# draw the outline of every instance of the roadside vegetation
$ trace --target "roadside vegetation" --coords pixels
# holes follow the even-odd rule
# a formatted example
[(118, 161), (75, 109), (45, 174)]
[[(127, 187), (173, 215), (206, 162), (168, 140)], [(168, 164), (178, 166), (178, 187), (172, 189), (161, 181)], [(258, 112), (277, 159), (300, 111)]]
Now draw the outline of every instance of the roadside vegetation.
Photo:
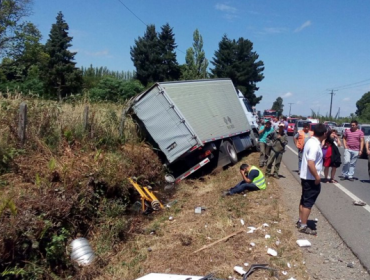
[[(156, 154), (138, 137), (135, 125), (129, 118), (126, 122), (123, 135), (119, 133), (121, 106), (110, 104), (93, 104), (81, 101), (73, 104), (42, 101), (37, 99), (23, 99), (16, 95), (0, 98), (0, 155), (1, 159), (0, 180), (0, 274), (2, 279), (133, 279), (151, 272), (159, 272), (204, 275), (213, 272), (219, 277), (227, 278), (235, 265), (266, 263), (280, 272), (286, 271), (303, 279), (308, 279), (290, 222), (280, 201), (280, 190), (271, 178), (266, 191), (224, 198), (220, 196), (221, 192), (240, 180), (237, 166), (224, 170), (217, 170), (201, 178), (188, 180), (168, 193), (164, 191), (163, 170)], [(163, 203), (171, 206), (147, 216), (133, 210), (133, 205), (139, 198), (128, 182), (127, 177), (136, 177), (140, 184), (150, 186)], [(69, 244), (75, 238), (82, 236), (88, 239), (97, 257), (96, 261), (88, 267), (79, 267), (70, 258)], [(20, 144), (17, 137), (18, 123), (18, 110), (21, 102), (26, 102), (28, 106), (27, 138), (24, 146)], [(198, 253), (193, 252), (242, 228), (242, 233)], [(82, 116), (87, 104), (90, 108), (89, 127), (84, 130)], [(274, 278), (270, 271), (255, 272), (255, 277)], [(257, 162), (258, 155), (252, 154), (243, 159), (252, 164)], [(277, 257), (268, 256), (266, 246), (275, 249), (278, 253)], [(247, 234), (247, 225), (259, 228), (254, 234)], [(206, 207), (202, 214), (195, 214), (193, 209), (198, 206)], [(169, 216), (173, 216), (175, 220), (169, 221)], [(270, 235), (271, 239), (265, 239), (266, 234)], [(265, 222), (270, 227), (262, 227)], [(257, 244), (253, 248), (251, 242)]]

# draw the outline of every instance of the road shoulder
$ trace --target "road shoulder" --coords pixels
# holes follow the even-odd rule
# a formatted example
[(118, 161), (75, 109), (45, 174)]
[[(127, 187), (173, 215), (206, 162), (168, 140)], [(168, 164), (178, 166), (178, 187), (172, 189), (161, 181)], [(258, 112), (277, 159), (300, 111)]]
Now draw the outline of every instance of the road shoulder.
[[(311, 247), (302, 248), (308, 272), (314, 279), (370, 279), (370, 275), (363, 267), (357, 258), (340, 237), (335, 230), (315, 206), (310, 214), (310, 220), (316, 223), (318, 234), (316, 237), (303, 234), (297, 232), (297, 239), (308, 239), (312, 245)], [(282, 197), (288, 214), (291, 218), (293, 228), (298, 217), (298, 206), (301, 193), (300, 183), (287, 168), (282, 162), (280, 172), (283, 177), (276, 181), (283, 193)]]

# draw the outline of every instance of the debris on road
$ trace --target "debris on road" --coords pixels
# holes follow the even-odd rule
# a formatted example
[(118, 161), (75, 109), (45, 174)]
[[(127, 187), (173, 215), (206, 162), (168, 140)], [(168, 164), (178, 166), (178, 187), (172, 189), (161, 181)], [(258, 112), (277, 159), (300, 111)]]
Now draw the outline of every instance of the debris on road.
[(356, 201), (353, 201), (353, 204), (357, 206), (365, 206), (366, 204), (366, 203), (360, 200)]
[(300, 239), (302, 240), (297, 240), (296, 243), (301, 247), (310, 247), (311, 245), (310, 241), (309, 241), (305, 239)]

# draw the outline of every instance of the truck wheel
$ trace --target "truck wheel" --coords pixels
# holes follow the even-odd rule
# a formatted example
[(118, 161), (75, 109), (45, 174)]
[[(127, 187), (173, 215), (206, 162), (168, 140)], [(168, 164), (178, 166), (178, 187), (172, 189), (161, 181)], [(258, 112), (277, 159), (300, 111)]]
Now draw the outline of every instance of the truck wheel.
[(258, 139), (259, 138), (259, 134), (256, 132), (254, 132), (254, 135), (255, 139), (252, 139), (253, 147), (252, 146), (252, 151), (256, 152), (260, 152), (260, 147)]
[(238, 161), (237, 153), (236, 152), (233, 146), (230, 142), (225, 142), (225, 148), (226, 150), (232, 165), (236, 164)]

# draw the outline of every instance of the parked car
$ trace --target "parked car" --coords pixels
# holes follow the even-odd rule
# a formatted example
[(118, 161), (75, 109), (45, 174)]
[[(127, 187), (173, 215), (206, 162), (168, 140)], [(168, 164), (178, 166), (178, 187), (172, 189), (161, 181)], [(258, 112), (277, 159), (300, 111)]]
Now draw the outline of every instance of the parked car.
[(329, 121), (325, 121), (324, 124), (327, 125), (332, 129), (337, 129), (337, 124), (335, 122)]
[(360, 126), (359, 124), (359, 129), (361, 129), (363, 131), (364, 135), (364, 145), (363, 150), (361, 156), (361, 158), (367, 158), (368, 154), (367, 156), (366, 143), (366, 141), (370, 141), (370, 124), (361, 124)]
[[(313, 129), (320, 123), (310, 123), (309, 126), (309, 130), (311, 131), (315, 130)], [(325, 124), (324, 124), (327, 130), (330, 130), (331, 129), (329, 125)]]
[(340, 136), (343, 136), (344, 132), (344, 130), (350, 128), (350, 123), (343, 123), (343, 124), (339, 126), (336, 128), (338, 132), (339, 137)]
[(307, 120), (297, 120), (297, 121), (294, 128), (294, 134), (293, 132), (294, 136), (298, 131), (303, 129), (303, 125), (304, 123), (308, 123), (310, 124), (311, 122)]
[(288, 127), (287, 132), (288, 135), (292, 135), (294, 134), (294, 130), (296, 123), (298, 120), (298, 118), (289, 118), (287, 119), (288, 123)]

